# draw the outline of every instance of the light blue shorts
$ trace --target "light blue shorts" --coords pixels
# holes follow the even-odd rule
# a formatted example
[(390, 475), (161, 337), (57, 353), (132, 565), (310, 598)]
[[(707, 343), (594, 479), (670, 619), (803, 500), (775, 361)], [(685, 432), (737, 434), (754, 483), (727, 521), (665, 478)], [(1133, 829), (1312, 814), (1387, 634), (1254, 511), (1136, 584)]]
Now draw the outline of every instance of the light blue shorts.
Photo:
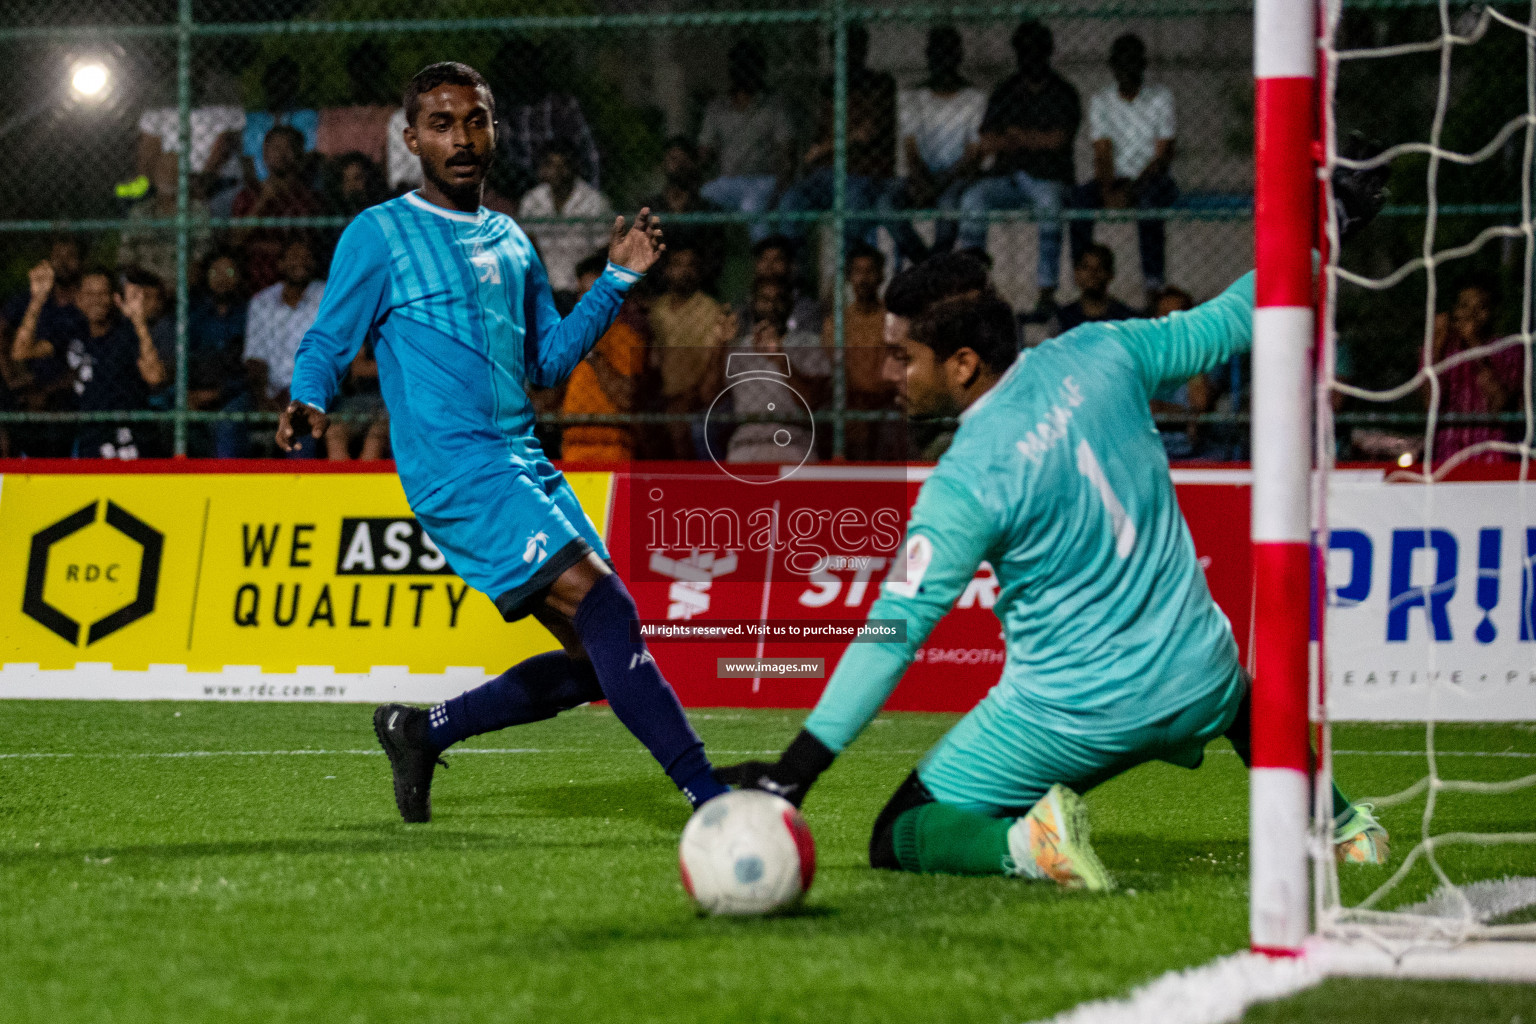
[(563, 475), (548, 461), (511, 466), (483, 475), (462, 477), (430, 495), (412, 509), (423, 527), (447, 559), (451, 569), (473, 587), (491, 598), (508, 622), (528, 616), (543, 593), (564, 571), (594, 552), (605, 561), (611, 561), (603, 540)]

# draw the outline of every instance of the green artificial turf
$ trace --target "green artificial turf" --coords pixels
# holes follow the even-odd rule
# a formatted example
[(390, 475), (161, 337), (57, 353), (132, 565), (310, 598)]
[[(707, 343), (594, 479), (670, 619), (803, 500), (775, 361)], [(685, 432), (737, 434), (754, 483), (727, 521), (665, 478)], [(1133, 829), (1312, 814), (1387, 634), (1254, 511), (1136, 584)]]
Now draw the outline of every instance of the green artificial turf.
[[(818, 844), (818, 875), (806, 908), (795, 916), (755, 920), (698, 919), (677, 881), (676, 842), (688, 809), (656, 766), (604, 707), (474, 740), (439, 769), (431, 825), (400, 824), (365, 706), (4, 701), (0, 754), (73, 754), (0, 757), (0, 1019), (8, 1022), (689, 1021), (1033, 1021), (1246, 946), (1247, 778), (1224, 743), (1196, 773), (1154, 764), (1115, 780), (1089, 795), (1097, 847), (1122, 889), (1097, 897), (1014, 880), (911, 876), (868, 869), (865, 858), (869, 822), (952, 716), (883, 716), (816, 786), (804, 809)], [(1536, 988), (1333, 983), (1289, 1002), (1251, 1010), (1248, 1020), (1509, 1021), (1536, 1024)], [(717, 761), (778, 750), (800, 726), (800, 712), (710, 711), (693, 715)], [(1536, 790), (1508, 796), (1443, 796), (1441, 826), (1510, 832), (1536, 818)], [(1341, 782), (1357, 797), (1399, 790), (1423, 771), (1423, 758), (1342, 753)], [(1455, 878), (1536, 873), (1536, 850), (1506, 846), (1446, 850), (1442, 862)], [(1530, 727), (1441, 727), (1441, 750), (1532, 753), (1536, 734)], [(1335, 734), (1339, 749), (1399, 751), (1422, 745), (1422, 729), (1343, 726)], [(1536, 772), (1533, 758), (1458, 757), (1443, 763), (1464, 778), (1503, 779)], [(1405, 853), (1423, 805), (1417, 801), (1384, 813)], [(1389, 904), (1420, 898), (1434, 886), (1428, 869), (1415, 870)], [(1391, 869), (1350, 871), (1345, 889), (1359, 899)]]

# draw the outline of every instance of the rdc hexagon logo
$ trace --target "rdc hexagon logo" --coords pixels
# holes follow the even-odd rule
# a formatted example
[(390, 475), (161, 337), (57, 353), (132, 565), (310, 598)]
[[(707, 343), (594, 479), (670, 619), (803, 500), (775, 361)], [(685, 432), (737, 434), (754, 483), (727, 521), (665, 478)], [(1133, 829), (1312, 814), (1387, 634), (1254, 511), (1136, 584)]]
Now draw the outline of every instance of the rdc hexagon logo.
[[(110, 500), (93, 502), (32, 536), (22, 611), (72, 645), (89, 646), (154, 611), (164, 535)], [(82, 620), (88, 622), (82, 642)], [(98, 518), (104, 503), (105, 515)]]

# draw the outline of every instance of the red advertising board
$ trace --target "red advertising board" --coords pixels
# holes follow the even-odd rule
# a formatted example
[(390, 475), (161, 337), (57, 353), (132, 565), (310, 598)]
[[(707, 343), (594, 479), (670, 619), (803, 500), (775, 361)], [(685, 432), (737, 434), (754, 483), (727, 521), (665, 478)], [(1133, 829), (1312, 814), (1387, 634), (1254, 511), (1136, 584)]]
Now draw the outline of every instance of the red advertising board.
[[(863, 621), (893, 563), (883, 546), (847, 566), (806, 573), (739, 540), (735, 548), (708, 543), (725, 539), (700, 533), (688, 539), (703, 543), (658, 554), (649, 545), (657, 527), (642, 508), (654, 482), (642, 465), (617, 476), (609, 540), (617, 567), (629, 583), (646, 622)], [(965, 711), (975, 704), (997, 680), (1005, 658), (999, 623), (992, 610), (999, 585), (985, 564), (925, 643), (886, 707), (892, 710)], [(823, 658), (829, 674), (846, 642), (757, 638), (703, 642), (650, 639), (652, 650), (683, 703), (690, 706), (809, 707), (817, 700), (826, 679), (800, 678), (718, 678), (717, 658)], [(1177, 493), (1213, 594), (1227, 614), (1245, 657), (1250, 619), (1249, 474), (1244, 468), (1175, 471)], [(863, 508), (868, 515), (891, 502), (890, 478), (872, 479), (851, 467), (844, 477), (830, 469), (798, 481), (798, 496), (774, 489), (788, 504), (833, 509)], [(720, 506), (718, 474), (688, 477), (674, 466), (663, 470), (668, 501), (697, 506)], [(896, 479), (895, 497), (909, 508), (926, 473), (915, 466)]]

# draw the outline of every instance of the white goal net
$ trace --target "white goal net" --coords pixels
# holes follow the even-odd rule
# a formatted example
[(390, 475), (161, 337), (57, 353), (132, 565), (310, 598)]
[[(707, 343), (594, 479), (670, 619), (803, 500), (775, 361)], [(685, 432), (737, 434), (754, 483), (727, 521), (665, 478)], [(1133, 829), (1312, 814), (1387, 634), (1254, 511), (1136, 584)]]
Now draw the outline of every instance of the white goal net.
[[(1536, 5), (1381, 4), (1322, 0), (1322, 134), (1324, 171), (1390, 168), (1390, 202), (1382, 217), (1341, 245), (1337, 204), (1327, 202), (1316, 417), (1317, 481), (1312, 500), (1326, 606), (1314, 667), (1312, 711), (1320, 752), (1313, 844), (1316, 933), (1365, 970), (1536, 978), (1536, 908), (1536, 483), (1528, 482), (1535, 426), (1532, 400), (1533, 148), (1536, 144)], [(1390, 861), (1379, 868), (1337, 863), (1333, 854), (1331, 780), (1357, 801), (1369, 802), (1393, 836)], [(1397, 464), (1392, 473), (1351, 468), (1349, 462)]]

